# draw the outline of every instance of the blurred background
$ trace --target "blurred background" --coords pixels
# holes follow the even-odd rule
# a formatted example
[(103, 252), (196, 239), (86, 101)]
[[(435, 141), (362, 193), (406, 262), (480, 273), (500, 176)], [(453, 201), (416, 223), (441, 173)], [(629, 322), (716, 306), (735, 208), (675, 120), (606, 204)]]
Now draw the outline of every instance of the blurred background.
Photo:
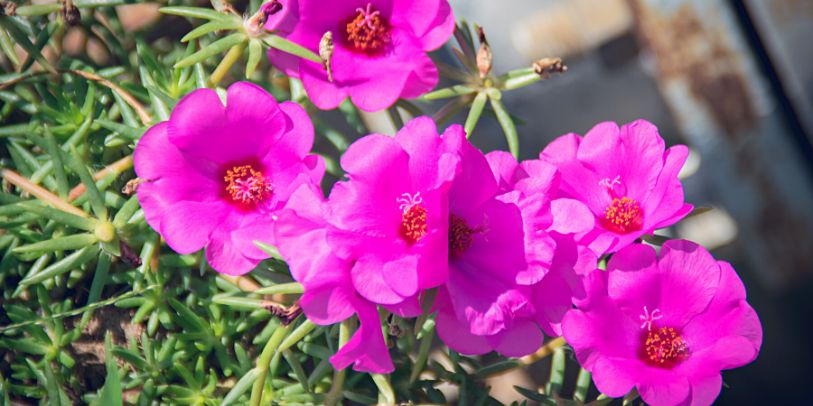
[[(683, 222), (670, 235), (705, 244), (717, 258), (731, 262), (744, 280), (752, 306), (757, 310), (764, 328), (764, 342), (759, 358), (751, 365), (723, 373), (726, 385), (717, 404), (798, 404), (809, 399), (807, 384), (813, 357), (813, 299), (813, 73), (813, 2), (808, 0), (452, 0), (456, 15), (484, 27), (494, 54), (494, 68), (497, 74), (529, 64), (542, 57), (562, 57), (569, 70), (544, 82), (505, 94), (506, 109), (518, 118), (522, 158), (533, 158), (551, 139), (571, 131), (582, 135), (601, 120), (625, 123), (642, 117), (656, 124), (669, 144), (685, 143), (693, 150), (682, 175), (688, 203), (715, 209)], [(472, 139), (484, 149), (507, 148), (500, 128), (493, 116), (479, 123)], [(505, 401), (517, 396), (510, 385), (548, 379), (543, 365), (526, 375), (508, 376), (493, 384)]]
[[(450, 0), (457, 16), (484, 27), (493, 51), (495, 74), (526, 66), (543, 57), (562, 57), (569, 71), (534, 85), (505, 93), (503, 101), (518, 123), (522, 158), (534, 158), (551, 139), (569, 132), (583, 134), (600, 121), (628, 122), (642, 117), (656, 124), (669, 144), (686, 143), (692, 151), (682, 175), (687, 201), (713, 210), (685, 221), (669, 232), (669, 236), (690, 239), (708, 247), (717, 258), (731, 262), (744, 280), (752, 306), (757, 310), (764, 327), (764, 342), (759, 358), (748, 366), (724, 373), (725, 385), (717, 404), (795, 404), (807, 401), (808, 368), (813, 364), (813, 219), (813, 39), (813, 0)], [(497, 398), (505, 402), (523, 399), (511, 386), (530, 387), (549, 378), (545, 363), (537, 363), (530, 371), (501, 376), (490, 382)], [(488, 110), (475, 131), (473, 141), (484, 150), (507, 149), (501, 128)], [(158, 21), (158, 3), (118, 7), (118, 13), (128, 30), (136, 30)], [(83, 53), (102, 65), (105, 59), (104, 49), (79, 31), (70, 31), (65, 38), (65, 53)], [(177, 18), (160, 29), (183, 35), (191, 26)], [(388, 119), (385, 115), (366, 117), (372, 128)], [(449, 64), (455, 63), (447, 48), (436, 53)], [(465, 114), (460, 114), (453, 121), (464, 122)]]

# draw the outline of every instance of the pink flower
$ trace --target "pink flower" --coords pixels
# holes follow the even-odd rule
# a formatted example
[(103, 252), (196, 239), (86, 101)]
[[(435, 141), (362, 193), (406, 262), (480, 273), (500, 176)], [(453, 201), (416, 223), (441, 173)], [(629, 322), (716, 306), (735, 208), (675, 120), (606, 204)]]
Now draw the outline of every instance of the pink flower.
[(454, 17), (447, 0), (373, 0), (365, 1), (303, 0), (282, 0), (283, 10), (270, 17), (265, 28), (317, 53), (321, 39), (326, 32), (331, 32), (334, 46), (329, 65), (331, 75), (321, 64), (297, 58), (273, 49), (268, 52), (271, 62), (290, 76), (300, 78), (311, 101), (321, 109), (334, 109), (348, 97), (363, 111), (377, 111), (389, 107), (399, 98), (415, 98), (435, 87), (438, 80), (437, 68), (425, 52), (439, 48), (451, 35), (454, 29)]
[(425, 116), (411, 121), (393, 137), (376, 134), (366, 136), (353, 143), (344, 154), (341, 163), (349, 179), (334, 186), (329, 198), (331, 209), (329, 221), (333, 226), (326, 237), (338, 257), (354, 261), (350, 275), (355, 289), (366, 299), (379, 304), (394, 305), (413, 299), (423, 289), (439, 286), (446, 281), (448, 273), (448, 191), (459, 166), (458, 146), (464, 138), (460, 126), (451, 127), (439, 136), (432, 120)]
[(299, 302), (307, 318), (320, 325), (328, 325), (340, 322), (356, 314), (360, 321), (360, 327), (353, 336), (330, 360), (336, 369), (343, 369), (353, 363), (355, 370), (374, 373), (391, 373), (394, 367), (382, 334), (381, 323), (376, 305), (356, 293), (351, 276), (354, 261), (341, 259), (334, 255), (334, 248), (328, 244), (327, 234), (331, 226), (326, 221), (330, 209), (317, 188), (311, 185), (303, 185), (291, 197), (276, 227), (276, 236), (279, 252), (289, 265), (293, 277), (304, 286), (304, 292)]
[(495, 151), (488, 154), (487, 158), (500, 185), (501, 200), (515, 203), (521, 210), (525, 233), (525, 250), (528, 269), (518, 275), (517, 283), (532, 286), (534, 305), (537, 311), (535, 319), (549, 335), (561, 335), (560, 322), (565, 313), (571, 307), (572, 299), (584, 296), (581, 277), (596, 268), (597, 255), (584, 246), (575, 243), (574, 236), (594, 229), (594, 216), (584, 204), (577, 200), (559, 197), (560, 175), (556, 167), (542, 160), (528, 160), (518, 163), (514, 157), (503, 151)]
[(146, 181), (138, 187), (138, 198), (149, 225), (163, 236), (169, 246), (178, 253), (188, 254), (205, 247), (208, 261), (218, 272), (243, 275), (269, 256), (254, 245), (254, 239), (273, 244), (273, 226), (275, 214), (285, 203), (293, 191), (301, 184), (319, 184), (324, 171), (324, 164), (316, 155), (308, 155), (313, 142), (313, 127), (306, 113), (299, 105), (289, 102), (278, 104), (273, 97), (256, 85), (240, 82), (229, 87), (225, 107), (213, 89), (199, 89), (186, 96), (176, 105), (169, 120), (153, 126), (138, 142), (134, 155), (134, 164), (137, 175)]
[(687, 147), (680, 145), (664, 150), (664, 142), (653, 125), (641, 119), (618, 128), (615, 123), (609, 122), (598, 124), (583, 137), (573, 134), (564, 135), (555, 140), (542, 151), (540, 158), (556, 165), (561, 173), (561, 195), (584, 202), (596, 218), (594, 230), (582, 234), (580, 242), (587, 245), (599, 255), (616, 251), (630, 244), (643, 234), (650, 234), (656, 229), (669, 226), (677, 222), (692, 210), (692, 206), (684, 203), (682, 187), (677, 176), (688, 154)]
[(654, 249), (642, 244), (633, 244), (617, 252), (608, 263), (607, 272), (596, 270), (589, 276), (588, 297), (578, 309), (569, 311), (563, 322), (564, 337), (573, 348), (582, 366), (593, 373), (594, 382), (600, 391), (612, 397), (620, 397), (636, 386), (643, 400), (652, 405), (675, 405), (679, 404), (710, 405), (719, 393), (722, 381), (720, 371), (744, 365), (756, 359), (762, 340), (762, 330), (757, 315), (747, 303), (743, 284), (729, 263), (715, 260), (705, 249), (689, 241), (674, 240), (664, 243), (659, 259)]
[[(567, 310), (571, 308), (573, 295), (583, 295), (579, 274), (596, 267), (596, 255), (591, 251), (576, 244), (571, 233), (585, 231), (593, 228), (593, 215), (580, 202), (564, 199), (550, 200), (560, 184), (556, 167), (543, 161), (533, 160), (519, 163), (507, 152), (495, 151), (485, 156), (497, 182), (497, 200), (517, 206), (521, 212), (526, 266), (513, 270), (490, 270), (494, 272), (503, 272), (515, 279), (505, 285), (505, 294), (517, 294), (525, 305), (507, 309), (505, 328), (494, 334), (473, 334), (465, 318), (457, 317), (448, 290), (442, 290), (437, 300), (439, 312), (437, 319), (439, 336), (453, 349), (464, 354), (480, 354), (495, 350), (506, 356), (523, 356), (538, 349), (543, 339), (542, 330), (549, 335), (561, 335), (560, 323)], [(466, 295), (478, 295), (480, 290), (492, 283), (489, 279), (485, 285), (465, 291)]]
[(449, 280), (439, 291), (435, 302), (437, 330), (439, 337), (452, 348), (465, 354), (479, 354), (495, 349), (506, 355), (524, 355), (537, 349), (543, 338), (541, 331), (531, 317), (536, 313), (531, 300), (531, 287), (522, 285), (516, 282), (528, 267), (525, 256), (523, 225), (520, 209), (515, 204), (498, 199), (499, 188), (488, 162), (483, 154), (464, 139), (461, 151), (461, 169), (452, 186), (450, 193), (448, 240), (449, 254)]

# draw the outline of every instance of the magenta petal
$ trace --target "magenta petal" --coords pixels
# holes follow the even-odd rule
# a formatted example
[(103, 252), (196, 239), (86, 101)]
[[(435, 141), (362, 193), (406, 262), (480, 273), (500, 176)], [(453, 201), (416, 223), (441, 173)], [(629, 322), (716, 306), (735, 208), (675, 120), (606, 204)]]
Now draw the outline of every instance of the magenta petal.
[(403, 30), (393, 26), (390, 38), (390, 52), (375, 56), (362, 55), (347, 49), (341, 42), (336, 43), (331, 59), (333, 81), (329, 81), (323, 68), (313, 62), (302, 61), (300, 71), (304, 86), (314, 104), (321, 108), (336, 108), (348, 94), (360, 110), (373, 112), (389, 107), (405, 92), (410, 96), (415, 96), (417, 91), (425, 92), (431, 89), (437, 81), (437, 71), (416, 40)]
[(381, 262), (380, 258), (366, 256), (357, 260), (352, 269), (351, 273), (353, 285), (360, 295), (372, 302), (380, 304), (393, 304), (401, 302), (406, 295), (401, 295), (391, 286), (387, 282), (384, 276), (384, 269), (385, 263)]
[(670, 380), (660, 380), (656, 382), (641, 384), (638, 385), (638, 390), (642, 399), (648, 404), (657, 405), (679, 405), (686, 401), (690, 393), (691, 386), (687, 378), (678, 376)]
[(588, 369), (601, 357), (615, 357), (622, 358), (633, 357), (637, 354), (640, 331), (639, 324), (625, 315), (606, 295), (606, 275), (604, 271), (596, 270), (587, 276), (587, 282), (590, 300), (582, 305), (582, 310), (570, 310), (565, 316), (562, 323), (563, 336), (568, 343), (572, 345), (581, 364)]
[(693, 378), (690, 380), (691, 386), (691, 399), (690, 406), (707, 406), (712, 404), (719, 394), (722, 386), (722, 378), (719, 373), (708, 377), (698, 378)]
[[(722, 370), (736, 368), (749, 363), (757, 357), (759, 348), (754, 346), (750, 340), (741, 336), (727, 336), (719, 339), (709, 346), (697, 351), (692, 350), (690, 357), (675, 368), (675, 372), (688, 376), (704, 376), (717, 373)], [(688, 345), (692, 345), (691, 337), (687, 337)]]
[(678, 175), (688, 156), (688, 147), (681, 145), (678, 145), (668, 148), (663, 155), (663, 168), (651, 192), (651, 196), (643, 205), (644, 211), (651, 214), (653, 221), (659, 221), (666, 215), (673, 213), (683, 204), (684, 197), (682, 187), (678, 178)]
[[(683, 326), (686, 321), (706, 308), (717, 290), (720, 279), (720, 269), (713, 257), (702, 247), (692, 242), (684, 240), (670, 240), (663, 244), (658, 265), (663, 279), (661, 283), (663, 289), (660, 302), (664, 312), (669, 313), (669, 309), (681, 309), (682, 316), (673, 321), (674, 325)], [(665, 314), (663, 322), (668, 323), (672, 316)]]
[(692, 242), (671, 240), (663, 245), (657, 269), (653, 269), (654, 260), (654, 250), (641, 244), (632, 245), (618, 252), (608, 263), (609, 285), (609, 294), (630, 317), (637, 318), (649, 311), (659, 309), (663, 317), (659, 322), (667, 326), (682, 327), (693, 317), (705, 309), (716, 291), (719, 282), (720, 272), (714, 260), (706, 251)]
[(308, 319), (319, 325), (329, 325), (337, 323), (344, 320), (353, 315), (355, 311), (352, 301), (354, 295), (352, 291), (336, 285), (332, 283), (325, 283), (317, 286), (306, 286), (305, 292), (300, 298), (299, 303)]
[(595, 225), (595, 217), (589, 209), (589, 208), (579, 201), (574, 199), (561, 198), (551, 201), (551, 209), (553, 217), (553, 223), (548, 230), (558, 232), (562, 234), (579, 233), (583, 233), (592, 229)]
[[(275, 13), (268, 15), (263, 28), (268, 31), (271, 31), (278, 35), (286, 35), (291, 33), (295, 28), (300, 18), (299, 13), (299, 0), (276, 0), (282, 7)], [(273, 2), (267, 2), (261, 7), (268, 7)]]
[(259, 260), (269, 258), (269, 255), (255, 244), (256, 241), (273, 246), (275, 245), (275, 220), (258, 216), (243, 221), (243, 226), (233, 231), (231, 235), (234, 243), (238, 248), (246, 257)]
[(155, 230), (161, 230), (161, 219), (166, 211), (173, 202), (168, 200), (160, 193), (160, 189), (154, 183), (146, 182), (138, 186), (137, 195), (137, 199), (140, 205), (143, 209), (145, 219), (148, 225)]
[(303, 283), (322, 273), (322, 269), (336, 269), (341, 267), (341, 262), (333, 257), (331, 248), (326, 244), (326, 233), (323, 216), (324, 207), (323, 198), (317, 188), (312, 185), (303, 185), (293, 193), (287, 203), (286, 209), (282, 211), (274, 228), (275, 238), (280, 253), (289, 265), (292, 276), (298, 281)]
[(423, 313), (423, 309), (417, 295), (410, 297), (399, 303), (390, 305), (382, 305), (386, 310), (402, 318), (411, 318), (419, 316)]
[[(238, 160), (242, 155), (249, 156), (264, 155), (267, 149), (273, 146), (286, 126), (286, 116), (280, 112), (280, 106), (272, 95), (257, 85), (249, 82), (236, 82), (228, 88), (227, 95), (226, 115), (229, 121), (229, 128), (230, 134), (217, 134), (222, 137), (229, 136), (228, 143), (245, 146), (246, 150), (229, 159)], [(299, 118), (299, 122), (306, 121)]]
[(599, 358), (588, 370), (592, 372), (592, 377), (597, 389), (608, 396), (615, 398), (619, 398), (627, 394), (635, 385), (637, 380), (634, 371), (639, 367), (639, 363), (633, 360), (610, 358)]
[(412, 185), (416, 190), (426, 190), (438, 188), (442, 183), (451, 181), (457, 171), (458, 161), (454, 156), (446, 156), (444, 148), (445, 140), (438, 135), (434, 121), (428, 117), (419, 117), (410, 121), (395, 135), (395, 139), (409, 156), (409, 173), (413, 180)]
[(215, 229), (222, 224), (230, 209), (222, 203), (218, 202), (207, 203), (190, 201), (174, 203), (166, 211), (161, 221), (161, 234), (172, 249), (181, 254), (189, 254), (197, 251), (204, 247)]
[(404, 99), (411, 99), (416, 98), (430, 91), (436, 87), (439, 79), (437, 68), (431, 58), (425, 54), (421, 54), (415, 57), (414, 62), (413, 70), (408, 76), (401, 92), (400, 97)]
[(399, 295), (403, 297), (407, 297), (415, 295), (418, 291), (417, 260), (417, 256), (405, 256), (396, 260), (385, 263), (382, 272), (383, 278), (389, 287)]
[(359, 328), (347, 343), (334, 355), (330, 359), (335, 369), (343, 369), (352, 364), (354, 370), (362, 372), (377, 373), (391, 373), (394, 369), (382, 332), (380, 318), (375, 305), (357, 299), (355, 305), (357, 314), (361, 324)]
[(572, 299), (571, 294), (571, 289), (563, 274), (568, 271), (561, 269), (554, 269), (545, 276), (542, 281), (533, 286), (533, 305), (536, 310), (535, 319), (547, 334), (553, 336), (559, 336), (562, 334), (561, 327), (561, 323), (567, 311), (572, 308), (571, 303)]
[(521, 357), (535, 352), (543, 343), (544, 337), (538, 325), (530, 320), (523, 320), (516, 323), (510, 328), (495, 335), (487, 337), (488, 342), (492, 345), (495, 350), (501, 354), (508, 357)]
[(512, 189), (516, 181), (515, 176), (516, 171), (519, 169), (519, 164), (515, 158), (507, 151), (500, 151), (499, 150), (486, 153), (486, 158), (498, 184), (501, 192), (506, 192)]
[(582, 137), (574, 133), (563, 135), (550, 142), (540, 153), (540, 159), (550, 162), (557, 165), (563, 163), (575, 161), (579, 146), (582, 140)]
[(399, 210), (398, 198), (405, 192), (414, 193), (406, 182), (392, 182), (393, 179), (406, 177), (409, 173), (408, 168), (409, 157), (394, 138), (374, 134), (362, 138), (353, 143), (344, 154), (341, 161), (343, 167), (352, 181), (337, 183), (331, 192), (330, 200), (334, 211), (333, 221), (338, 225), (349, 230), (373, 233), (378, 236), (397, 236), (400, 228), (402, 214)]
[(408, 173), (408, 155), (401, 146), (394, 138), (379, 134), (372, 134), (361, 138), (353, 143), (346, 151), (342, 157), (341, 162), (342, 167), (355, 178), (364, 178), (372, 176), (381, 176), (379, 167), (383, 164), (393, 165), (394, 161), (396, 164), (395, 169), (403, 173)]
[(200, 177), (206, 178), (204, 174), (199, 173), (193, 165), (189, 163), (177, 148), (170, 142), (167, 134), (168, 128), (168, 122), (162, 122), (150, 128), (139, 140), (133, 155), (134, 166), (138, 177), (145, 180), (156, 180), (160, 178), (176, 176), (181, 177), (191, 176), (196, 179)]
[(436, 318), (436, 326), (438, 337), (447, 345), (454, 350), (463, 354), (470, 355), (483, 354), (491, 351), (493, 349), (484, 336), (472, 335), (467, 324), (458, 320), (454, 313), (448, 298), (448, 294), (445, 290), (441, 289), (438, 294), (435, 304), (439, 309)]
[(304, 87), (310, 100), (319, 108), (323, 110), (331, 110), (337, 108), (349, 95), (349, 89), (339, 86), (334, 82), (329, 81), (323, 68), (315, 63), (304, 60), (300, 62), (300, 68), (299, 72)]
[[(170, 141), (182, 151), (193, 154), (199, 157), (214, 158), (209, 156), (210, 152), (218, 152), (207, 150), (206, 145), (215, 145), (219, 146), (220, 142), (211, 142), (212, 138), (219, 139), (229, 134), (225, 107), (215, 91), (207, 88), (195, 90), (183, 97), (176, 105), (172, 112), (168, 126), (168, 136)], [(211, 140), (202, 144), (201, 140)]]
[[(741, 281), (730, 264), (718, 260), (721, 271), (719, 287), (714, 297), (706, 310), (692, 319), (684, 328), (684, 333), (690, 340), (692, 347), (699, 351), (714, 344), (723, 337), (730, 336), (738, 336), (746, 338), (751, 344), (750, 346), (758, 350), (762, 341), (762, 330), (759, 319), (751, 306), (746, 302), (745, 289)], [(715, 325), (714, 329), (708, 329), (709, 325)]]
[(682, 219), (688, 215), (694, 210), (694, 206), (690, 204), (683, 204), (679, 209), (670, 216), (652, 225), (651, 227), (653, 230), (670, 226), (675, 224)]
[(410, 27), (414, 35), (418, 37), (422, 35), (430, 29), (437, 15), (442, 3), (447, 2), (444, 0), (392, 0), (393, 6), (392, 22), (406, 27)]
[(488, 273), (478, 272), (478, 268), (469, 268), (465, 269), (450, 265), (450, 277), (446, 285), (458, 319), (467, 320), (471, 333), (478, 335), (492, 335), (506, 328), (517, 313), (527, 313), (530, 308), (529, 293), (526, 289), (515, 285), (512, 280), (503, 280), (494, 272)]
[[(618, 172), (626, 188), (626, 195), (641, 199), (650, 191), (654, 189), (663, 166), (664, 142), (654, 125), (644, 120), (638, 120), (623, 126), (620, 130), (620, 138), (623, 144), (623, 154), (617, 157), (623, 164)], [(613, 172), (608, 172), (607, 175), (612, 176)]]
[(259, 264), (260, 260), (247, 257), (243, 254), (239, 246), (232, 241), (231, 234), (225, 230), (220, 232), (215, 232), (206, 248), (206, 258), (210, 265), (218, 272), (233, 275), (242, 275), (251, 271)]
[(221, 185), (216, 179), (216, 174), (205, 172), (208, 168), (203, 165), (196, 166), (189, 162), (174, 145), (170, 143), (167, 135), (168, 123), (162, 122), (149, 129), (139, 141), (133, 155), (135, 171), (138, 177), (147, 181), (139, 186), (137, 193), (139, 201), (144, 210), (146, 219), (149, 225), (157, 230), (161, 229), (160, 221), (169, 207), (176, 202), (185, 201), (215, 201), (220, 192)]
[(284, 113), (286, 133), (273, 146), (274, 149), (283, 149), (295, 156), (301, 158), (306, 156), (310, 151), (313, 145), (314, 137), (314, 127), (309, 117), (303, 107), (296, 103), (292, 102), (285, 102), (279, 105), (280, 110)]
[(474, 212), (483, 204), (494, 196), (497, 191), (497, 183), (485, 156), (470, 143), (466, 142), (461, 146), (461, 170), (452, 187), (450, 195), (455, 197), (450, 202), (450, 211), (459, 216), (465, 217)]
[(455, 24), (455, 17), (450, 6), (447, 1), (441, 0), (439, 9), (432, 24), (430, 29), (420, 36), (420, 41), (424, 50), (431, 51), (439, 48), (447, 41), (448, 41), (454, 30)]
[(596, 125), (587, 132), (581, 141), (576, 155), (578, 160), (589, 165), (594, 172), (607, 176), (613, 176), (619, 173), (617, 169), (620, 163), (615, 160), (607, 159), (609, 157), (623, 155), (619, 150), (621, 146), (619, 142), (620, 130), (617, 124), (613, 122), (603, 122)]

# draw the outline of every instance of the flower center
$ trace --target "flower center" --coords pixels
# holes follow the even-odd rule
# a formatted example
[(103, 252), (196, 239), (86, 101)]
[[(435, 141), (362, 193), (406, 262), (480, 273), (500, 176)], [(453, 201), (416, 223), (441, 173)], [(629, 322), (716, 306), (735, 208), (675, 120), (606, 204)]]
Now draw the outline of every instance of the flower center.
[(614, 197), (611, 204), (606, 207), (604, 213), (604, 217), (600, 219), (601, 224), (607, 229), (619, 233), (626, 233), (641, 230), (643, 223), (643, 213), (638, 202), (634, 199), (625, 196), (621, 198)]
[(419, 241), (427, 232), (427, 210), (421, 204), (423, 200), (419, 191), (414, 194), (404, 193), (396, 199), (396, 203), (400, 203), (399, 208), (402, 213), (402, 220), (400, 230), (400, 234), (409, 244), (413, 244)]
[(427, 211), (423, 206), (415, 205), (408, 208), (402, 215), (402, 219), (400, 231), (401, 235), (408, 243), (413, 244), (419, 241), (427, 232)]
[(273, 188), (269, 180), (259, 171), (249, 164), (247, 165), (234, 166), (226, 171), (224, 179), (226, 185), (225, 189), (232, 202), (242, 205), (253, 205), (267, 198), (271, 193)]
[(346, 25), (346, 39), (348, 44), (352, 50), (369, 55), (375, 55), (381, 53), (390, 40), (390, 27), (388, 23), (381, 15), (380, 11), (374, 10), (371, 3), (368, 3), (365, 9), (359, 8), (356, 9), (356, 14)]
[(689, 348), (677, 329), (670, 327), (663, 327), (646, 331), (642, 343), (642, 360), (647, 363), (653, 366), (667, 368), (671, 368), (687, 358), (689, 353)]
[(449, 248), (450, 255), (456, 256), (464, 252), (471, 246), (473, 241), (472, 234), (476, 231), (469, 227), (465, 220), (454, 215), (449, 215), (449, 228), (448, 232)]

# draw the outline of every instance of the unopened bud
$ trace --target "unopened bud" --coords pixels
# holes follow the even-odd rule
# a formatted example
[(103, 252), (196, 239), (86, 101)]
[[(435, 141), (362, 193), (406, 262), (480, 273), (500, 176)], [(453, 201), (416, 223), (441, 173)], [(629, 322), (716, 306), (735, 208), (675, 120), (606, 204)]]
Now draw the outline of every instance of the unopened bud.
[(116, 232), (115, 228), (112, 223), (107, 221), (103, 221), (98, 223), (94, 231), (95, 236), (102, 242), (110, 242), (114, 240), (116, 236)]
[(476, 57), (476, 63), (481, 79), (487, 77), (491, 70), (493, 63), (493, 58), (491, 50), (482, 27), (479, 27), (479, 39), (480, 45)]
[(334, 48), (334, 45), (331, 31), (327, 31), (322, 37), (319, 44), (319, 55), (323, 65), (324, 69), (326, 70), (328, 81), (333, 82), (332, 70), (331, 65), (331, 60)]
[(283, 326), (286, 326), (290, 324), (302, 313), (302, 309), (298, 303), (295, 303), (288, 307), (286, 307), (274, 302), (267, 301), (263, 303), (266, 310), (270, 311), (272, 315), (278, 318)]
[(551, 58), (543, 58), (534, 62), (533, 65), (534, 72), (538, 75), (543, 79), (548, 79), (554, 73), (563, 73), (567, 71), (567, 66), (563, 64), (562, 59), (557, 57)]
[(17, 6), (15, 2), (9, 1), (8, 2), (0, 1), (0, 16), (15, 16), (16, 14), (16, 10)]
[(70, 1), (66, 1), (61, 11), (63, 20), (67, 25), (72, 26), (78, 25), (81, 19), (81, 15), (79, 9)]
[(141, 266), (142, 262), (140, 258), (127, 243), (123, 240), (119, 240), (119, 246), (121, 254), (120, 257), (124, 262), (132, 267), (136, 267)]
[(278, 0), (271, 0), (261, 6), (261, 10), (264, 14), (267, 20), (267, 17), (275, 14), (282, 10), (283, 6)]
[(137, 189), (140, 184), (145, 182), (145, 180), (140, 178), (134, 178), (127, 182), (123, 188), (122, 189), (122, 193), (129, 196), (135, 193), (136, 193)]

